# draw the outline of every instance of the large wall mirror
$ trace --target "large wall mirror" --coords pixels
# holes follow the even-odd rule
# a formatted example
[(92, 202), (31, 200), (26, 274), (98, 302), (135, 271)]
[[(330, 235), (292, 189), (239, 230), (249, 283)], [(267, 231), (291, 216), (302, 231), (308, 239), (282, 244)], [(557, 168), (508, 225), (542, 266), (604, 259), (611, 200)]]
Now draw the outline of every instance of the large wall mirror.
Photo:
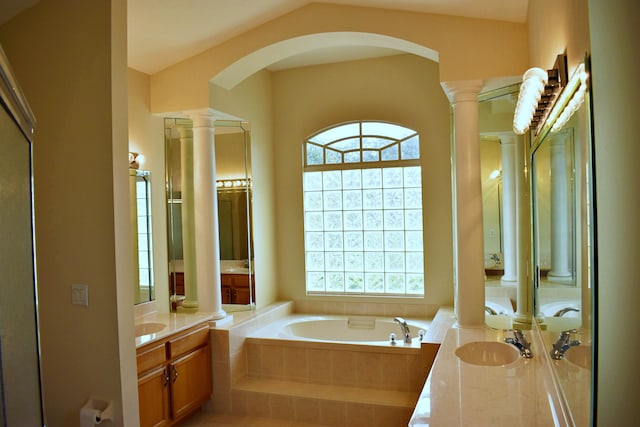
[(516, 311), (519, 292), (528, 292), (528, 284), (518, 282), (518, 259), (516, 212), (516, 185), (519, 175), (516, 154), (516, 144), (523, 144), (523, 138), (513, 134), (512, 127), (514, 110), (519, 88), (518, 83), (482, 93), (479, 98), (479, 111), (481, 172), (483, 215), (484, 262), (485, 282), (485, 316), (487, 325), (499, 328), (510, 328)]
[(142, 170), (130, 169), (129, 174), (130, 196), (130, 214), (132, 229), (132, 238), (134, 269), (134, 300), (136, 304), (153, 301), (155, 297), (153, 263), (152, 223), (151, 210), (151, 172)]
[[(593, 243), (595, 235), (593, 173), (590, 100), (587, 82), (588, 70), (584, 71), (579, 67), (563, 91), (585, 92), (585, 100), (565, 125), (552, 129), (553, 123), (547, 123), (532, 142), (531, 151), (531, 188), (532, 212), (534, 292), (536, 318), (553, 365), (555, 375), (562, 389), (575, 425), (589, 425), (591, 415), (593, 350), (592, 300), (595, 283), (595, 260)], [(553, 356), (554, 345), (565, 344), (563, 357), (559, 358)], [(572, 85), (578, 76), (583, 80)]]
[[(252, 193), (250, 146), (250, 134), (248, 123), (240, 121), (224, 120), (216, 120), (215, 125), (215, 144), (220, 260), (222, 301), (225, 311), (235, 311), (254, 308), (255, 304), (255, 277), (253, 267)], [(177, 310), (185, 294), (185, 262), (187, 257), (185, 249), (185, 234), (188, 226), (183, 220), (182, 209), (182, 183), (185, 167), (181, 149), (183, 143), (187, 143), (192, 125), (190, 120), (178, 118), (165, 119), (165, 141), (167, 180), (169, 269), (170, 273), (169, 286), (172, 308)]]

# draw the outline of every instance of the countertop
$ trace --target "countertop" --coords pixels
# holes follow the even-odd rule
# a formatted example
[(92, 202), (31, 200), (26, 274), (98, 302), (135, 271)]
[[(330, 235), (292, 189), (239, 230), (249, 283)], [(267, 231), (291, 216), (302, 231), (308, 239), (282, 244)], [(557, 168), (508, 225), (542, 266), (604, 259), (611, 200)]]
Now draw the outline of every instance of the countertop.
[(207, 313), (160, 313), (154, 312), (136, 318), (136, 325), (147, 323), (160, 323), (165, 325), (164, 328), (156, 332), (136, 337), (136, 348), (161, 339), (172, 334), (189, 328), (199, 323), (212, 320), (214, 315)]
[(541, 427), (570, 425), (567, 416), (564, 412), (557, 386), (539, 334), (532, 330), (525, 331), (525, 336), (530, 342), (534, 357), (530, 359), (519, 357), (514, 363), (498, 366), (480, 366), (463, 362), (455, 354), (456, 348), (466, 343), (476, 341), (494, 341), (503, 342), (506, 333), (502, 330), (487, 328), (466, 328), (452, 327), (447, 331), (430, 373), (418, 401), (409, 425), (414, 427), (439, 426), (472, 426), (476, 427), (489, 426), (530, 426)]

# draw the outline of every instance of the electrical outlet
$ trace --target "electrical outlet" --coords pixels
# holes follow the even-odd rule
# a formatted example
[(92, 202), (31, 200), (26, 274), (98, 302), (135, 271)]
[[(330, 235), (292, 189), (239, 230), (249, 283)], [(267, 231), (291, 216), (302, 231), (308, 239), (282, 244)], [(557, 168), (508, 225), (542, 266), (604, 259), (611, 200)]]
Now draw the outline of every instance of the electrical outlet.
[(88, 285), (84, 284), (72, 284), (72, 304), (76, 305), (89, 306), (88, 289)]

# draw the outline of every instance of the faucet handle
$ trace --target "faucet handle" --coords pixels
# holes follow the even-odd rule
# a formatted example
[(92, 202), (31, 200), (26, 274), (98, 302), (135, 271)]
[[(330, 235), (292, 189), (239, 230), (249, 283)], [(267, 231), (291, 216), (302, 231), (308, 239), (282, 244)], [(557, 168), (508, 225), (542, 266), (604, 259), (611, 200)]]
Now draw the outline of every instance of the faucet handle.
[(521, 329), (508, 329), (504, 332), (512, 332), (514, 336), (513, 337), (505, 337), (504, 340), (506, 343), (511, 344), (515, 346), (520, 350), (521, 356), (528, 358), (532, 358), (533, 354), (530, 348), (530, 344), (526, 338), (526, 337)]

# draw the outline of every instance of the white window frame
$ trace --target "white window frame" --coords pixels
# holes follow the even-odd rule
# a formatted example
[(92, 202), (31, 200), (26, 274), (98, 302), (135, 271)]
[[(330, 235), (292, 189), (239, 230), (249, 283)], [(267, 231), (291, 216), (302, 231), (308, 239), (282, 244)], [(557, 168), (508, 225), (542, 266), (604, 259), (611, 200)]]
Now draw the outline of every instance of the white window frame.
[[(422, 219), (422, 175), (419, 152), (419, 134), (413, 130), (397, 124), (377, 121), (360, 121), (339, 124), (319, 131), (303, 142), (303, 196), (305, 255), (305, 284), (307, 295), (395, 296), (402, 297), (424, 297), (424, 249)], [(360, 207), (341, 208), (345, 193), (356, 192), (356, 201), (358, 191), (362, 191), (361, 200), (367, 192), (374, 193), (376, 202), (384, 204), (368, 211), (365, 200)], [(361, 174), (378, 175), (382, 178), (379, 185), (369, 189), (365, 183), (359, 188), (345, 190), (343, 176)], [(386, 221), (387, 216), (399, 218), (401, 212), (402, 218), (392, 228), (366, 228), (366, 214), (378, 215)], [(360, 228), (348, 227), (346, 214), (355, 213), (356, 219), (360, 211), (362, 218)], [(365, 239), (376, 234), (376, 242), (382, 242), (383, 249), (367, 250)], [(385, 187), (386, 176), (400, 177), (402, 184), (391, 184), (394, 188)], [(327, 188), (331, 176), (341, 183), (339, 188)], [(346, 249), (348, 237), (355, 237), (356, 244)], [(352, 134), (333, 137), (334, 132), (340, 134), (340, 130), (349, 130)], [(375, 133), (367, 132), (367, 129), (378, 129)], [(380, 255), (384, 266), (380, 271)], [(326, 197), (333, 197), (335, 205)]]

